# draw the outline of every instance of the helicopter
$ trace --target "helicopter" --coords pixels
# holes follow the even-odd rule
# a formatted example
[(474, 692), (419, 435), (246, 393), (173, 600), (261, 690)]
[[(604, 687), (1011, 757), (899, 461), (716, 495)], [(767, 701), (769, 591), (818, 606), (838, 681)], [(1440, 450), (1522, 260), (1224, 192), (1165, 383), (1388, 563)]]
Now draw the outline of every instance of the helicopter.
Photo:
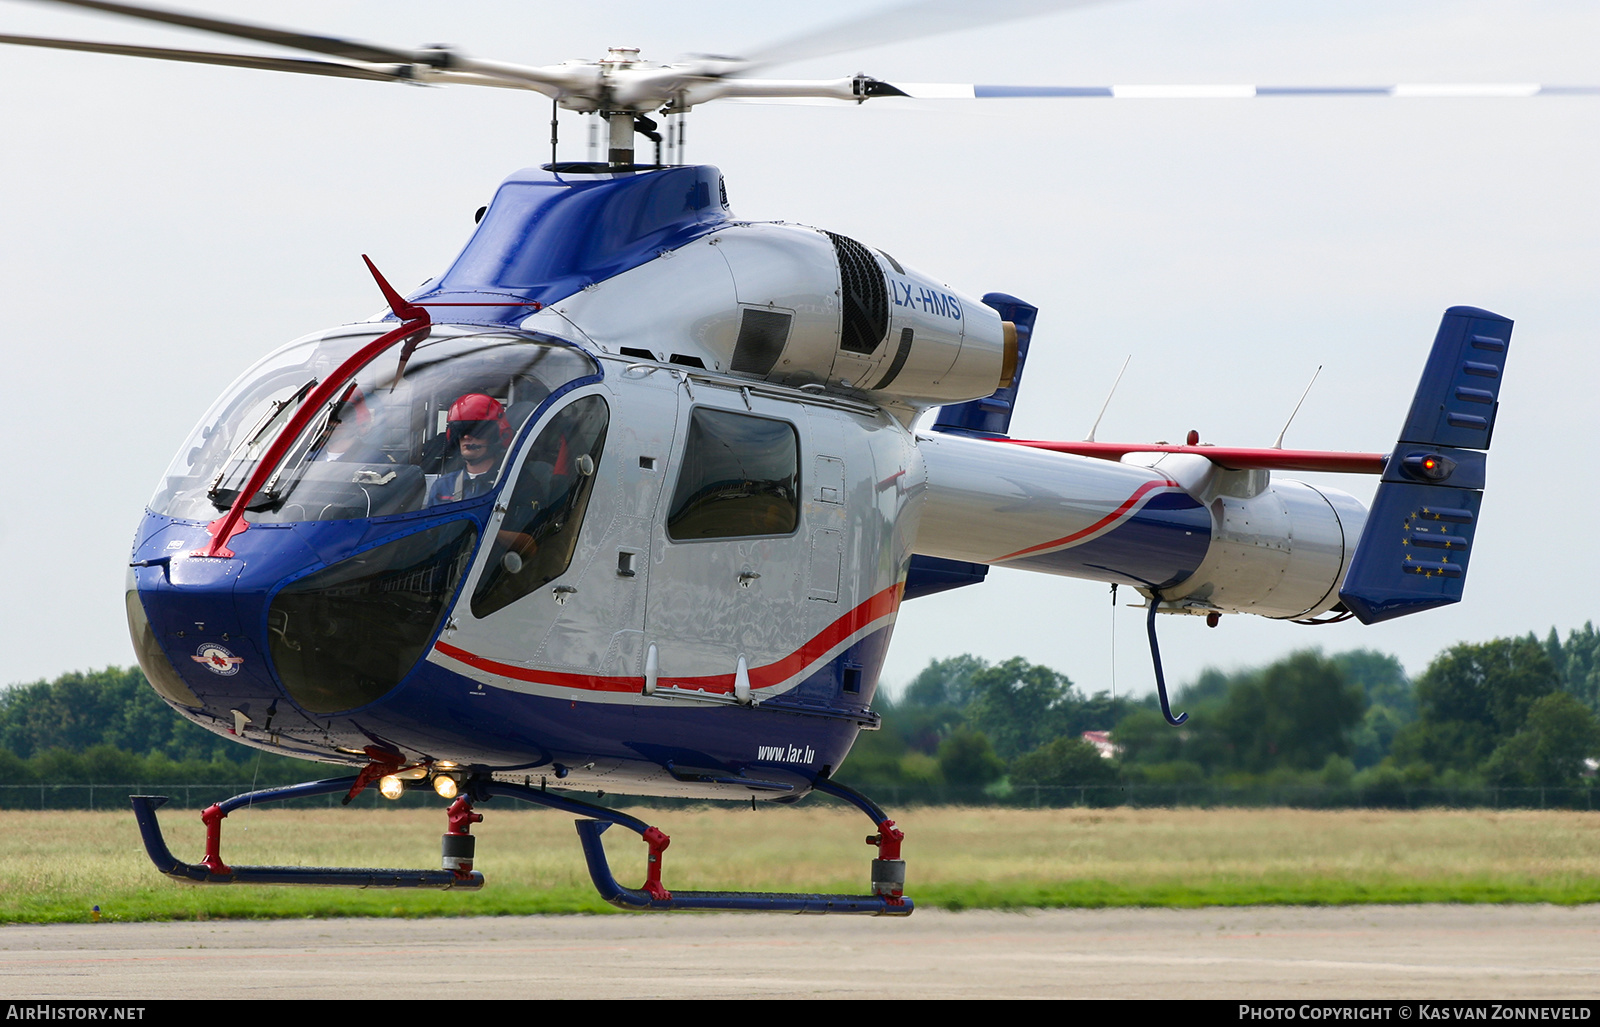
[[(900, 602), (978, 580), (995, 564), (1124, 584), (1147, 594), (1152, 652), (1156, 614), (1391, 617), (1460, 598), (1510, 322), (1472, 307), (1448, 312), (1415, 405), (1393, 454), (1333, 454), (1198, 446), (1019, 445), (1005, 438), (1037, 312), (1005, 294), (968, 295), (859, 240), (800, 226), (738, 221), (715, 168), (634, 163), (633, 144), (655, 110), (735, 94), (876, 99), (899, 87), (867, 78), (764, 86), (728, 58), (663, 69), (622, 50), (540, 76), (433, 50), (403, 60), (374, 52), (403, 80), (505, 75), (556, 91), (555, 102), (604, 117), (609, 145), (605, 161), (558, 163), (508, 177), (455, 264), (407, 298), (373, 272), (388, 308), (381, 316), (292, 342), (245, 372), (180, 449), (141, 527), (131, 562), (128, 614), (142, 666), (163, 697), (190, 718), (263, 749), (352, 764), (362, 773), (273, 795), (356, 792), (379, 781), (460, 791), (441, 873), (227, 868), (213, 839), (198, 866), (157, 858), (172, 875), (216, 883), (262, 880), (470, 887), (470, 804), (500, 793), (577, 811), (592, 870), (603, 865), (598, 826), (621, 822), (651, 844), (648, 886), (606, 896), (637, 908), (746, 908), (905, 913), (896, 829), (875, 805), (831, 781), (857, 731), (876, 726), (870, 700)], [(814, 788), (855, 801), (879, 826), (872, 896), (748, 898), (665, 892), (659, 831), (565, 796), (571, 790), (793, 801)], [(442, 503), (438, 483), (456, 474), (452, 408), (479, 396), (500, 449), (491, 493)], [(1270, 478), (1271, 470), (1360, 470), (1385, 476), (1371, 515), (1349, 496)], [(161, 850), (152, 801), (137, 804), (153, 856)], [(937, 408), (932, 432), (913, 433), (916, 417)], [(147, 18), (150, 8), (77, 4)], [(386, 73), (343, 60), (347, 78)], [(1433, 544), (1430, 561), (1390, 551)], [(207, 811), (213, 829), (236, 804)], [(368, 460), (328, 459), (365, 446)]]

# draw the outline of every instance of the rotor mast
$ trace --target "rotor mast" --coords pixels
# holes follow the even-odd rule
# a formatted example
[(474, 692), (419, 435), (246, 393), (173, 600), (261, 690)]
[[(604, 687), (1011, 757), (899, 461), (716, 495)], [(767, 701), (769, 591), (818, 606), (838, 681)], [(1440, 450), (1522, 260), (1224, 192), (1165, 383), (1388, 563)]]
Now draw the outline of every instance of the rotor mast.
[(634, 112), (630, 110), (606, 108), (623, 106), (616, 102), (617, 72), (625, 72), (640, 67), (638, 47), (614, 46), (609, 48), (606, 57), (600, 61), (600, 94), (603, 106), (597, 113), (604, 119), (609, 131), (607, 162), (613, 169), (634, 164)]
[(609, 127), (609, 144), (607, 162), (612, 168), (621, 168), (634, 164), (634, 114), (627, 112), (608, 111), (602, 113)]

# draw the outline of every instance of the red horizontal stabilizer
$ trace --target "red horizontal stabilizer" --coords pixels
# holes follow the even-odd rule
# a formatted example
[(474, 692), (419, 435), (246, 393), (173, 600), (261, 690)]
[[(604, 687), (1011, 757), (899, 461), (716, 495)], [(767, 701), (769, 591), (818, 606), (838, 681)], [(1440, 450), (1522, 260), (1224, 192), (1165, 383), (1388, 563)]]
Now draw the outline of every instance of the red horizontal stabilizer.
[(998, 441), (1053, 451), (1116, 461), (1130, 453), (1187, 453), (1201, 455), (1227, 470), (1255, 469), (1382, 474), (1387, 458), (1385, 454), (1294, 450), (1196, 445), (1173, 445), (1007, 439)]

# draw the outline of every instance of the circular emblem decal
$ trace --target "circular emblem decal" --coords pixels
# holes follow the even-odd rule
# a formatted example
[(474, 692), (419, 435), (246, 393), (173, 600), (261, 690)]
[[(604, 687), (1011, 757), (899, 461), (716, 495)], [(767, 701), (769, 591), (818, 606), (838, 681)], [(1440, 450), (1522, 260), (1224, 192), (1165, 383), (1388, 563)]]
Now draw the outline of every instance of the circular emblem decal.
[(236, 674), (244, 659), (233, 655), (227, 648), (215, 643), (204, 643), (191, 658), (214, 673), (223, 676), (231, 676)]

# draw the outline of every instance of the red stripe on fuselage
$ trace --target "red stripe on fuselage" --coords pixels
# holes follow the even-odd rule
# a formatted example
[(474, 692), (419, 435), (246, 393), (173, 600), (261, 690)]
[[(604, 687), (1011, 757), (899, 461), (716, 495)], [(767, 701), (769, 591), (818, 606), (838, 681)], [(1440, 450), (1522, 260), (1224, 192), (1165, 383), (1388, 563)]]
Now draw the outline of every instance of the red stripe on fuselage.
[[(752, 689), (769, 688), (788, 680), (865, 626), (896, 611), (900, 603), (903, 585), (897, 584), (878, 593), (839, 618), (793, 653), (777, 662), (748, 670)], [(554, 686), (604, 692), (639, 692), (643, 678), (636, 676), (601, 676), (534, 670), (485, 658), (440, 640), (434, 644), (437, 652), (479, 670), (509, 678)], [(734, 673), (698, 677), (680, 678), (660, 677), (657, 685), (704, 691), (710, 693), (733, 693)]]
[(1066, 546), (1083, 539), (1109, 525), (1126, 515), (1147, 493), (1158, 488), (1180, 488), (1177, 482), (1167, 479), (1148, 481), (1140, 487), (1114, 511), (1088, 527), (1067, 536), (1033, 546), (996, 558), (993, 563), (1012, 559), (1042, 550)]

